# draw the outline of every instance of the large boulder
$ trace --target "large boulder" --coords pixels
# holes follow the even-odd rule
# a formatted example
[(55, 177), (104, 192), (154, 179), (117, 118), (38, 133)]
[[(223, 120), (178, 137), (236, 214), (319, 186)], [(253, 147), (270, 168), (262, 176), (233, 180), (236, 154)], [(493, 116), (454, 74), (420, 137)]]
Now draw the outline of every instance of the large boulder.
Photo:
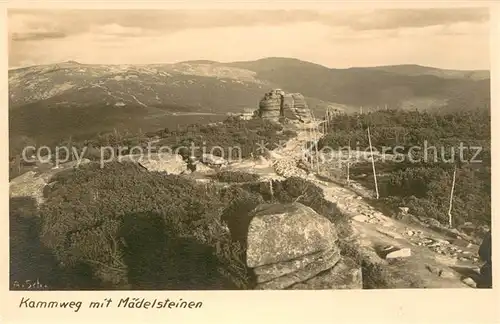
[(252, 268), (256, 281), (255, 289), (362, 289), (362, 274), (360, 264), (340, 255), (340, 249), (337, 244), (338, 237), (334, 224), (324, 217), (318, 214), (312, 209), (300, 203), (290, 203), (288, 204), (260, 204), (248, 214), (246, 243), (247, 249), (247, 266)]
[(336, 289), (363, 289), (362, 272), (361, 266), (352, 260), (347, 258), (343, 258), (331, 268), (321, 273), (314, 277), (302, 282), (293, 285), (288, 289), (307, 290)]
[(313, 253), (330, 250), (335, 247), (335, 243), (338, 238), (334, 225), (326, 218), (318, 214), (312, 209), (299, 203), (292, 203), (288, 204), (264, 204), (260, 205), (252, 211), (247, 238), (247, 265), (252, 268), (296, 259)]
[(338, 250), (328, 250), (326, 251), (322, 251), (300, 257), (296, 259), (291, 260), (278, 263), (270, 264), (261, 266), (253, 269), (256, 275), (258, 283), (270, 281), (288, 274), (296, 272), (311, 264), (320, 262), (326, 258), (330, 257), (334, 255), (340, 259), (340, 255)]
[(249, 213), (249, 222), (246, 242), (247, 246), (247, 266), (253, 269), (256, 280), (256, 289), (362, 289), (362, 274), (360, 265), (350, 259), (341, 256), (339, 247), (336, 243), (338, 238), (334, 224), (310, 208), (299, 203), (290, 203), (288, 204), (260, 204)]
[(340, 254), (338, 250), (329, 250), (323, 257), (316, 260), (315, 261), (305, 265), (304, 267), (294, 272), (281, 276), (269, 281), (263, 283), (259, 283), (256, 287), (256, 289), (284, 289), (293, 286), (294, 284), (302, 282), (307, 280), (313, 278), (319, 274), (332, 268), (339, 262), (341, 258)]

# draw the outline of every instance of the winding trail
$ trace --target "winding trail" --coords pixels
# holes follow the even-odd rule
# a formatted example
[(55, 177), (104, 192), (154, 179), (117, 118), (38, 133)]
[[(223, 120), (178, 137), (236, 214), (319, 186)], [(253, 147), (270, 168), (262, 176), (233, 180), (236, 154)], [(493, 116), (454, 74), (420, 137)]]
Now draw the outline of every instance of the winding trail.
[[(387, 216), (369, 203), (370, 192), (362, 187), (350, 188), (328, 180), (323, 176), (313, 172), (306, 176), (303, 171), (296, 174), (314, 183), (323, 190), (326, 199), (336, 204), (342, 213), (350, 217), (353, 230), (355, 234), (353, 238), (361, 248), (364, 259), (368, 258), (371, 263), (380, 263), (390, 268), (401, 281), (395, 288), (409, 288), (412, 281), (418, 282), (417, 288), (471, 288), (462, 280), (469, 277), (476, 280), (480, 264), (477, 258), (478, 245), (469, 244), (464, 246), (455, 245), (453, 240), (424, 226), (406, 223)], [(278, 164), (294, 165), (310, 135), (308, 129), (299, 129), (297, 137), (289, 141), (283, 146), (271, 152), (268, 157), (269, 165), (251, 166), (247, 163), (232, 166), (231, 169), (240, 170), (260, 174), (263, 179), (282, 179), (287, 177), (276, 173), (275, 168), (269, 167)], [(410, 248), (411, 255), (401, 260), (392, 261), (384, 259), (382, 250), (391, 246), (395, 248)]]

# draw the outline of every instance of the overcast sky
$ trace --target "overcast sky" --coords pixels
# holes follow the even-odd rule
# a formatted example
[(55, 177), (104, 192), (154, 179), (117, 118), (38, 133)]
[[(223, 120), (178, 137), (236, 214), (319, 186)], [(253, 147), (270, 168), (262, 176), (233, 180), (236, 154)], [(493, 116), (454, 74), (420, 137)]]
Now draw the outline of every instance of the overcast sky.
[(117, 64), (164, 63), (203, 59), (223, 62), (259, 59), (265, 57), (292, 57), (336, 68), (402, 64), (416, 64), (455, 69), (489, 69), (489, 17), (487, 9), (473, 8), (457, 8), (453, 9), (408, 9), (352, 11), (340, 10), (326, 12), (303, 10), (279, 11), (271, 10), (255, 11), (215, 10), (193, 11), (155, 10), (65, 10), (10, 10), (8, 14), (9, 38), (9, 67), (17, 67), (74, 60), (83, 63)]

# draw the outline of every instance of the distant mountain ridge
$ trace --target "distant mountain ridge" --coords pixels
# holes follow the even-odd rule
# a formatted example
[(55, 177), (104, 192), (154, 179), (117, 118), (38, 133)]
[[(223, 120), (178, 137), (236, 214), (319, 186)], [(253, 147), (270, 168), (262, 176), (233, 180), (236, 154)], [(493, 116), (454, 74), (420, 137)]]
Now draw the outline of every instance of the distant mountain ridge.
[(403, 65), (393, 65), (374, 67), (367, 67), (363, 69), (370, 69), (389, 72), (394, 73), (411, 76), (422, 75), (432, 75), (443, 78), (447, 78), (454, 79), (454, 78), (461, 79), (459, 78), (474, 80), (483, 80), (490, 79), (490, 70), (463, 70), (441, 69), (433, 67), (430, 67), (413, 64), (407, 64)]
[(57, 137), (67, 133), (75, 134), (107, 131), (116, 127), (142, 128), (157, 127), (163, 124), (172, 124), (174, 113), (208, 113), (222, 115), (251, 108), (257, 109), (259, 101), (266, 92), (273, 88), (280, 88), (288, 92), (301, 92), (316, 116), (321, 116), (329, 105), (347, 113), (358, 111), (360, 106), (373, 109), (386, 106), (401, 109), (436, 109), (448, 111), (489, 107), (490, 97), (489, 71), (465, 71), (445, 70), (415, 65), (403, 65), (359, 68), (333, 69), (317, 64), (296, 59), (272, 57), (253, 61), (223, 63), (206, 60), (189, 61), (170, 64), (115, 65), (87, 64), (71, 61), (9, 70), (9, 118), (11, 134), (33, 137)]

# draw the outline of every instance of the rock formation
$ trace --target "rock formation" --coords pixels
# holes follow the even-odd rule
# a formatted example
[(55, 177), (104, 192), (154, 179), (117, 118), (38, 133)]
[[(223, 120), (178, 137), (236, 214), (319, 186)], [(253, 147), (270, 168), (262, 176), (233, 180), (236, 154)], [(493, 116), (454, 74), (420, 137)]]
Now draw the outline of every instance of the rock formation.
[(312, 209), (300, 203), (292, 203), (288, 204), (261, 204), (250, 213), (250, 221), (247, 237), (247, 266), (253, 269), (256, 275), (257, 283), (256, 289), (346, 289), (362, 288), (361, 269), (350, 260), (342, 258), (336, 242), (338, 238), (335, 226), (329, 220), (318, 214)]
[(211, 166), (224, 166), (228, 164), (228, 161), (225, 159), (221, 157), (213, 155), (214, 154), (203, 154), (201, 158), (201, 162)]
[(278, 120), (281, 116), (291, 120), (299, 120), (306, 122), (311, 120), (311, 112), (307, 104), (303, 95), (299, 93), (286, 93), (280, 89), (274, 89), (264, 95), (259, 104), (259, 117), (267, 119)]
[(293, 99), (293, 109), (295, 113), (298, 118), (299, 119), (303, 121), (307, 121), (311, 120), (311, 112), (307, 104), (303, 95), (299, 93), (295, 93), (291, 95)]
[[(38, 205), (45, 201), (43, 192), (46, 185), (48, 185), (54, 175), (66, 170), (78, 167), (91, 162), (85, 158), (78, 161), (71, 161), (55, 166), (48, 170), (43, 171), (38, 168), (33, 171), (29, 171), (11, 180), (9, 184), (9, 194), (11, 198), (28, 197), (33, 198)], [(50, 167), (53, 164), (49, 163)]]
[(284, 93), (278, 89), (277, 90), (273, 90), (265, 94), (261, 100), (259, 104), (259, 117), (269, 119), (278, 119), (281, 115), (281, 107)]
[(152, 153), (148, 155), (137, 154), (133, 155), (127, 155), (119, 157), (119, 162), (131, 162), (138, 163), (142, 166), (149, 171), (155, 172), (166, 172), (169, 174), (180, 174), (188, 171), (187, 163), (182, 158), (180, 155), (167, 153)]
[(298, 120), (298, 118), (295, 112), (294, 107), (294, 100), (292, 95), (290, 94), (286, 94), (283, 96), (282, 111), (282, 116), (292, 120)]

